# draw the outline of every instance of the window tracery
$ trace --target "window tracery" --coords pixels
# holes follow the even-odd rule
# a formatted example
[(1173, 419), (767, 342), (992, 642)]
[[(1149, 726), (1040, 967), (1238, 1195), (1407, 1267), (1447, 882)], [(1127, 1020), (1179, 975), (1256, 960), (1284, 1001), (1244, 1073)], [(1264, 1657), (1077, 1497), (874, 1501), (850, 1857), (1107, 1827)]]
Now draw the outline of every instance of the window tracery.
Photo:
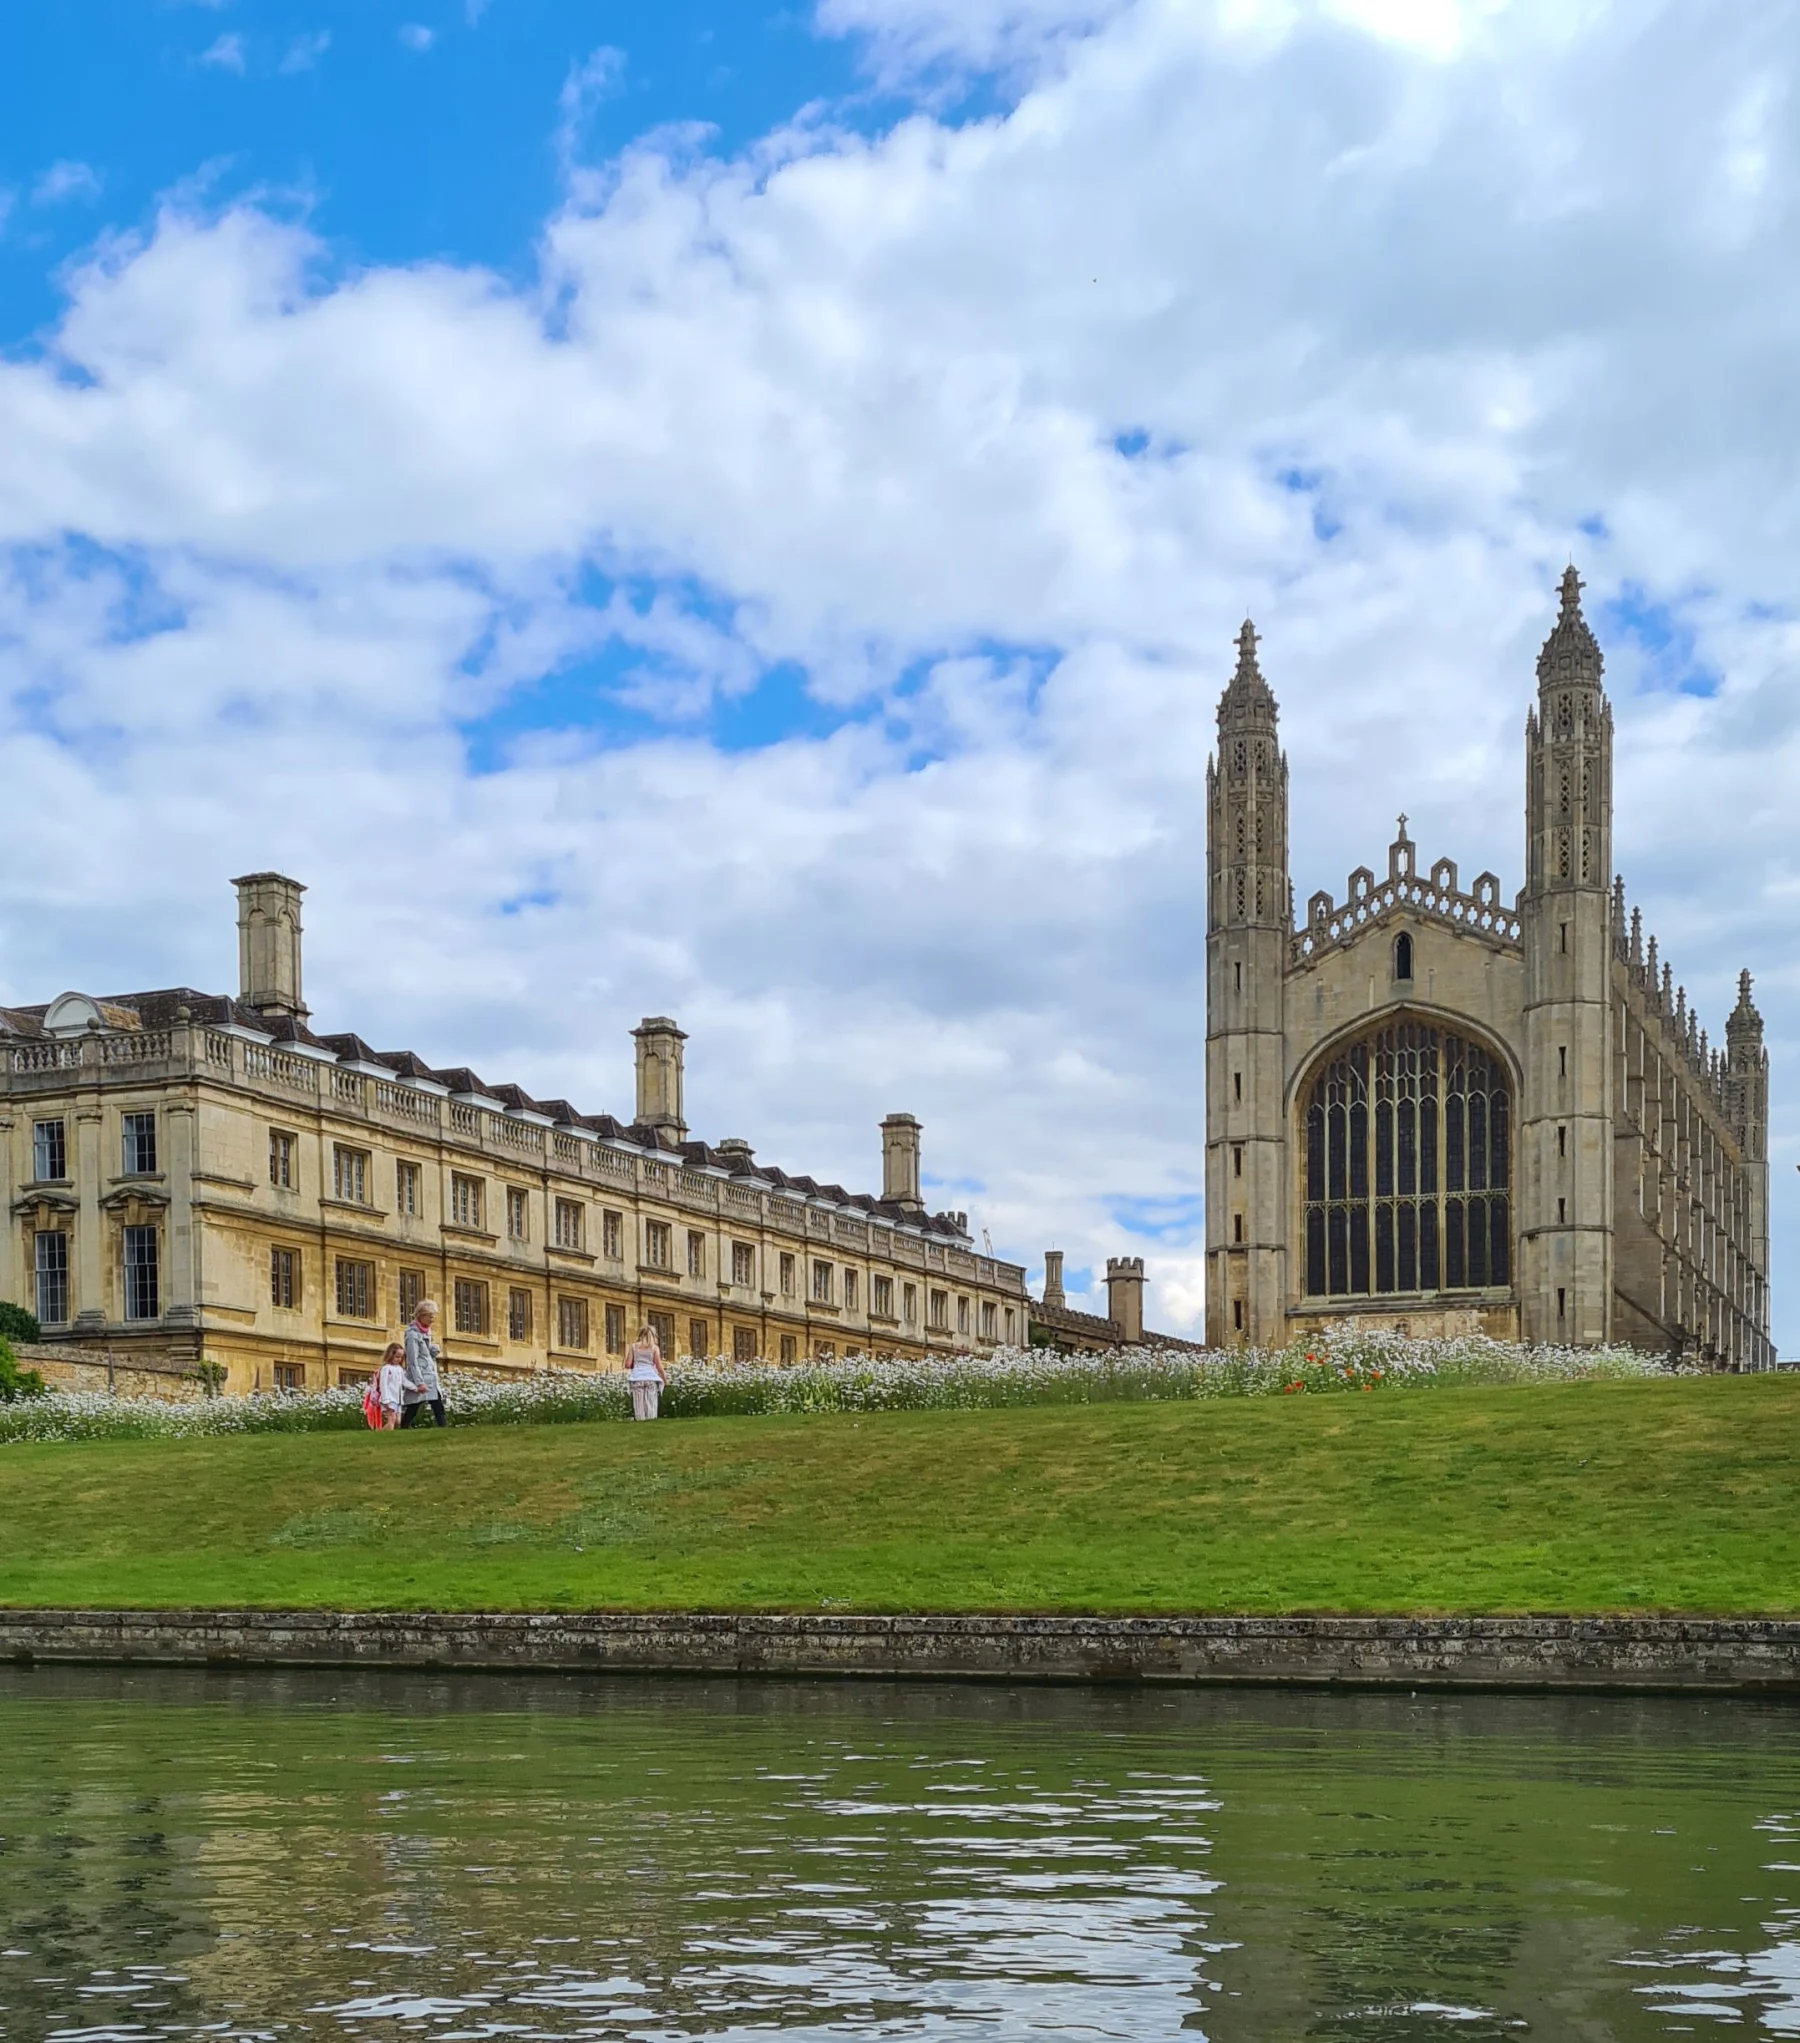
[(1312, 1297), (1344, 1297), (1502, 1287), (1510, 1284), (1510, 1088), (1499, 1062), (1478, 1044), (1428, 1025), (1400, 1021), (1345, 1049), (1327, 1064), (1310, 1087), (1304, 1112), (1305, 1292)]

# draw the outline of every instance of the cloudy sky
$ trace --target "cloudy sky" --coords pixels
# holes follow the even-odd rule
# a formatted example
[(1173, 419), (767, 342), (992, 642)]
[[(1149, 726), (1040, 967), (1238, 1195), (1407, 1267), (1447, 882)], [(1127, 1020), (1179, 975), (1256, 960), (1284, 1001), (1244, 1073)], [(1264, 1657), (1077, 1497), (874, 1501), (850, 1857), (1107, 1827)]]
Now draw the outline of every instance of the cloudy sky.
[(603, 1110), (630, 1110), (630, 1025), (665, 1010), (689, 1030), (689, 1119), (791, 1168), (874, 1187), (883, 1112), (920, 1115), (931, 1193), (1033, 1269), (1059, 1244), (1078, 1286), (1121, 1250), (1147, 1256), (1158, 1324), (1190, 1329), (1201, 1312), (1203, 770), (1238, 622), (1254, 615), (1292, 759), (1298, 897), (1381, 858), (1403, 807), (1424, 853), (1521, 882), (1522, 724), (1561, 566), (1581, 564), (1616, 706), (1619, 867), (1716, 1039), (1741, 965), (1753, 967), (1774, 1053), (1777, 1338), (1800, 1340), (1790, 1268), (1800, 1147), (1800, 689), (1800, 20), (1790, 0), (425, 0), (73, 0), (12, 11), (0, 38), (0, 1000), (236, 979), (231, 874), (273, 865), (305, 880), (315, 1020)]

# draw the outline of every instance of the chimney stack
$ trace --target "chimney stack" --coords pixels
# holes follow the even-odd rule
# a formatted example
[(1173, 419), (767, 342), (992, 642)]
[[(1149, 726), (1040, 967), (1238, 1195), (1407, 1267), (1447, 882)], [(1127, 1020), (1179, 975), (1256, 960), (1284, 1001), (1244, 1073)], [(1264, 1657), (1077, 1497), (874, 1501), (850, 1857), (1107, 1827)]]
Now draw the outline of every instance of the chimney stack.
[(304, 1022), (310, 1015), (302, 996), (302, 932), (300, 898), (305, 889), (300, 883), (275, 872), (246, 875), (233, 881), (237, 891), (240, 968), (240, 1003), (265, 1015)]
[(1057, 1250), (1046, 1250), (1044, 1259), (1045, 1267), (1042, 1304), (1047, 1307), (1066, 1310), (1063, 1284), (1063, 1270), (1064, 1252)]
[(1143, 1337), (1144, 1260), (1140, 1257), (1120, 1257), (1107, 1259), (1108, 1316), (1120, 1327), (1122, 1343), (1127, 1346), (1141, 1345)]
[(920, 1149), (921, 1123), (909, 1113), (896, 1113), (886, 1116), (881, 1124), (883, 1161), (883, 1200), (899, 1205), (909, 1212), (924, 1212), (920, 1184)]
[(664, 1133), (679, 1141), (686, 1139), (683, 1085), (683, 1045), (687, 1038), (671, 1018), (647, 1016), (633, 1033), (636, 1049), (636, 1124)]

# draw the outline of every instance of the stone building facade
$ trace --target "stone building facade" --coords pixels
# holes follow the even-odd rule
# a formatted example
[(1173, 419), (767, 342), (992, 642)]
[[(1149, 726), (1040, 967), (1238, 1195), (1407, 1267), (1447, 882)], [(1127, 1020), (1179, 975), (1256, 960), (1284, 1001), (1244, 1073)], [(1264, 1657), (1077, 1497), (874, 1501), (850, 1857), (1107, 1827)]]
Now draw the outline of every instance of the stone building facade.
[(1751, 1369), (1769, 1366), (1768, 1062), (1747, 971), (1721, 1047), (1712, 1045), (1612, 870), (1612, 724), (1599, 647), (1582, 613), (1574, 568), (1563, 577), (1560, 613), (1537, 661), (1538, 696), (1526, 724), (1526, 884), (1511, 903), (1486, 871), (1465, 891), (1450, 859), (1423, 868), (1402, 816), (1383, 874), (1358, 868), (1341, 903), (1318, 891), (1296, 924), (1288, 858), (1288, 769), (1250, 624), (1218, 713), (1218, 753), (1209, 766), (1206, 1229), (1208, 1343), (1274, 1345), (1348, 1314), (1421, 1333), (1475, 1330), (1547, 1344), (1625, 1343)]
[(497, 1372), (614, 1366), (640, 1324), (656, 1324), (668, 1353), (785, 1361), (852, 1354), (915, 1356), (1023, 1343), (1029, 1307), (1022, 1268), (975, 1251), (964, 1214), (928, 1214), (920, 1194), (920, 1124), (906, 1113), (882, 1123), (883, 1192), (859, 1195), (760, 1163), (746, 1141), (692, 1141), (685, 1120), (683, 1034), (669, 1018), (648, 1018), (635, 1032), (638, 1097), (629, 1123), (485, 1082), (468, 1068), (434, 1069), (410, 1052), (377, 1052), (355, 1034), (315, 1034), (302, 993), (301, 886), (279, 874), (238, 880), (240, 992), (233, 998), (180, 989), (99, 999), (68, 992), (46, 1006), (0, 1011), (0, 1296), (36, 1311), (50, 1340), (114, 1357), (118, 1366), (222, 1364), (230, 1390), (320, 1387), (363, 1378), (421, 1294), (436, 1298), (452, 1364)]

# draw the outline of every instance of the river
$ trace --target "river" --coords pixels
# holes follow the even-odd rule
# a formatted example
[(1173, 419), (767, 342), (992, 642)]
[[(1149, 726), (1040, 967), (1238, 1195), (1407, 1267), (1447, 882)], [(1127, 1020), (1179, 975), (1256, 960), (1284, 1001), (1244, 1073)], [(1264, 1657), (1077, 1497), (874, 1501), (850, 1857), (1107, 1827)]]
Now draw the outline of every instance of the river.
[(1769, 1702), (1645, 1699), (153, 1671), (0, 1669), (0, 2035), (10, 2043), (113, 2043), (113, 2039), (878, 2037), (1306, 2039), (1800, 2037), (1800, 1712)]

